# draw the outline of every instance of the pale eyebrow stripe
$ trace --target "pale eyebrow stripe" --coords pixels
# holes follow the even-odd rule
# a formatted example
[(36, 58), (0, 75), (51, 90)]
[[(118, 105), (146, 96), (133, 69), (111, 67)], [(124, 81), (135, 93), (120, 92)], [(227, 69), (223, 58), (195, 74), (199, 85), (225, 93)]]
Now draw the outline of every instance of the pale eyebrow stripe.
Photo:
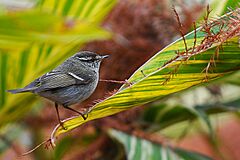
[(76, 57), (77, 59), (82, 60), (87, 60), (89, 59), (83, 58)]
[(71, 72), (68, 72), (68, 74), (79, 80), (84, 81), (84, 79), (78, 76)]

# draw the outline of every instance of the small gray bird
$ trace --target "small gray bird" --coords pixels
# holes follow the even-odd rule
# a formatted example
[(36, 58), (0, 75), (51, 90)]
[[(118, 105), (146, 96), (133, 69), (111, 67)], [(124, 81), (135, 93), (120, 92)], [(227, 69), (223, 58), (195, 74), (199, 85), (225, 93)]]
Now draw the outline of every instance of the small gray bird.
[(99, 71), (101, 60), (109, 56), (107, 55), (101, 56), (93, 52), (87, 51), (81, 51), (66, 60), (60, 65), (51, 71), (41, 76), (25, 87), (20, 89), (8, 90), (8, 92), (14, 93), (31, 92), (46, 98), (54, 102), (55, 102), (55, 106), (57, 113), (58, 120), (61, 126), (64, 128), (59, 115), (58, 109), (58, 105), (62, 105), (63, 107), (72, 111), (76, 112), (82, 116), (85, 121), (86, 117), (80, 112), (69, 107), (71, 105), (76, 103), (81, 102), (88, 98), (94, 91), (98, 83), (99, 79)]

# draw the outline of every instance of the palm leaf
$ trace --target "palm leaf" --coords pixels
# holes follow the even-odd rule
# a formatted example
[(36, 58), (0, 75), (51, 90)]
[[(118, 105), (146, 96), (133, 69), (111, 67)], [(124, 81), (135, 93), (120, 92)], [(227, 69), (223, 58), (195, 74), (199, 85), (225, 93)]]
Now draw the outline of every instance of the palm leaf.
[[(181, 38), (171, 44), (159, 52), (138, 69), (128, 80), (132, 85), (130, 86), (126, 84), (121, 87), (118, 92), (101, 102), (95, 105), (88, 115), (88, 119), (84, 121), (81, 117), (73, 117), (65, 120), (64, 125), (67, 130), (62, 129), (59, 125), (55, 128), (52, 134), (53, 143), (56, 136), (69, 131), (91, 120), (108, 116), (131, 108), (135, 106), (138, 106), (160, 99), (169, 95), (189, 88), (224, 76), (240, 69), (240, 59), (238, 39), (238, 32), (224, 40), (225, 44), (221, 41), (209, 43), (205, 46), (203, 40), (206, 40), (206, 37), (210, 38), (210, 36), (208, 35), (199, 28), (196, 33), (196, 37), (194, 31), (185, 36), (186, 42), (189, 50), (196, 50), (194, 49), (204, 47), (200, 50), (193, 53), (195, 54), (186, 53), (183, 39)], [(234, 19), (234, 21), (239, 22), (239, 10), (236, 10), (234, 13), (228, 14), (211, 23), (207, 24), (213, 26), (211, 29), (212, 33), (219, 35), (223, 33), (231, 32), (231, 30), (240, 29), (239, 23), (236, 28), (230, 25), (231, 21), (230, 19)], [(216, 53), (218, 57), (214, 61), (213, 58)], [(223, 48), (217, 52), (219, 48), (220, 45)], [(193, 44), (196, 39), (196, 46)], [(224, 22), (224, 26), (219, 22)]]

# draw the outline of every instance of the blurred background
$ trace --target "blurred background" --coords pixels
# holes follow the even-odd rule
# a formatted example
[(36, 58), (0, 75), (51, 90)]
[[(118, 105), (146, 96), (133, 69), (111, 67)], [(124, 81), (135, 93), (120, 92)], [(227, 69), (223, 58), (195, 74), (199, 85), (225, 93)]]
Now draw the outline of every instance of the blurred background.
[[(25, 86), (34, 79), (53, 68), (67, 58), (80, 50), (88, 50), (103, 54), (110, 54), (110, 58), (104, 61), (100, 73), (101, 79), (124, 80), (130, 77), (135, 70), (161, 49), (180, 37), (177, 22), (171, 6), (174, 5), (180, 17), (183, 27), (183, 32), (187, 33), (193, 30), (193, 21), (199, 26), (206, 11), (206, 7), (209, 3), (212, 10), (211, 17), (221, 16), (231, 8), (239, 7), (239, 0), (211, 0), (90, 0), (81, 0), (77, 1), (69, 0), (0, 0), (0, 95), (0, 159), (6, 160), (17, 159), (62, 159), (66, 160), (83, 159), (117, 159), (121, 160), (129, 157), (121, 143), (108, 134), (108, 130), (114, 126), (123, 131), (145, 133), (152, 133), (159, 136), (153, 138), (167, 139), (167, 143), (175, 142), (180, 148), (204, 154), (214, 159), (225, 160), (235, 160), (240, 159), (239, 147), (240, 141), (240, 117), (238, 109), (240, 105), (240, 72), (204, 86), (198, 86), (167, 97), (156, 102), (134, 108), (118, 114), (89, 122), (59, 138), (55, 149), (41, 147), (32, 153), (22, 157), (22, 153), (26, 152), (48, 138), (55, 125), (58, 123), (53, 103), (37, 96), (30, 94), (10, 95), (6, 90)], [(74, 108), (79, 109), (91, 106), (94, 102), (117, 89), (122, 85), (113, 83), (100, 82), (95, 92), (89, 99)], [(60, 113), (62, 118), (71, 117), (73, 113), (61, 108)], [(201, 118), (196, 117), (191, 111), (194, 106), (196, 110), (201, 108)]]

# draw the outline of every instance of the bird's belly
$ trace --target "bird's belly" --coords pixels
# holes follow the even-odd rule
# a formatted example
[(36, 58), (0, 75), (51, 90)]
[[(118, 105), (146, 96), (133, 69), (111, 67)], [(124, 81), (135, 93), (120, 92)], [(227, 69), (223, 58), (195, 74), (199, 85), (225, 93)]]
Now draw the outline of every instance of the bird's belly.
[(41, 96), (63, 105), (69, 106), (70, 105), (81, 102), (88, 98), (94, 91), (97, 85), (97, 82), (93, 83), (91, 83), (87, 85), (74, 85), (62, 88), (58, 88), (42, 92), (38, 93)]

